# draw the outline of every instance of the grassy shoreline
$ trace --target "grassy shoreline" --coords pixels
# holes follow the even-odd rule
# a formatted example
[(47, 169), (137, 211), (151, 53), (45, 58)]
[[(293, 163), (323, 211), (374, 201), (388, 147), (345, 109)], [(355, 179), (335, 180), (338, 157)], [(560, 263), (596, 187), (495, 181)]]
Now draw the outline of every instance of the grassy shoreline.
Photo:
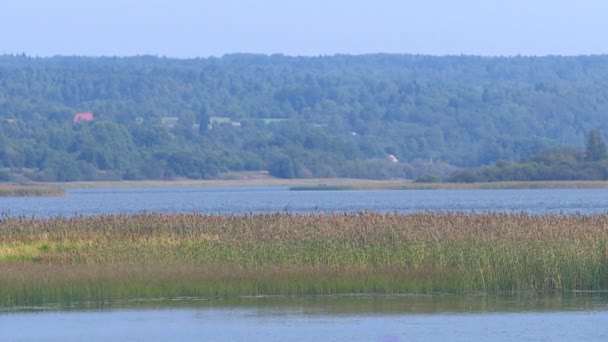
[(499, 292), (532, 292), (560, 294), (576, 291), (606, 291), (608, 285), (608, 215), (578, 216), (507, 214), (420, 213), (407, 215), (362, 213), (334, 215), (302, 215), (276, 214), (245, 216), (208, 216), (193, 214), (175, 215), (153, 214), (41, 219), (5, 218), (0, 223), (0, 307), (34, 306), (54, 303), (91, 305), (142, 298), (213, 297), (232, 298), (240, 296), (277, 295), (361, 294)]
[(316, 191), (357, 190), (468, 190), (531, 189), (597, 189), (608, 188), (608, 182), (602, 181), (543, 181), (513, 182), (496, 182), (474, 183), (423, 183), (399, 181), (379, 181), (367, 183), (366, 182), (356, 183), (334, 184), (330, 182), (313, 185), (294, 185), (289, 188), (293, 191)]
[(268, 177), (261, 178), (201, 180), (179, 180), (163, 181), (153, 180), (131, 181), (87, 181), (60, 183), (36, 183), (41, 186), (49, 185), (57, 188), (72, 189), (95, 188), (178, 187), (267, 187), (272, 186), (287, 187), (291, 190), (321, 191), (326, 190), (456, 190), (479, 189), (599, 189), (608, 188), (608, 181), (545, 181), (511, 182), (465, 183), (418, 183), (407, 180), (375, 180), (340, 178), (316, 179), (283, 179)]

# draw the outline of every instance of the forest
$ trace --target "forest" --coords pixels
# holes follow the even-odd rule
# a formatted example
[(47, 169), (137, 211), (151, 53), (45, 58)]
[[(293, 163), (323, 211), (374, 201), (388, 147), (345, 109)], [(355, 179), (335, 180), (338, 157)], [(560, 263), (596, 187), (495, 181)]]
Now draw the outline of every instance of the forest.
[[(553, 157), (576, 172), (580, 161), (597, 168), (587, 171), (590, 176), (569, 178), (606, 178), (601, 161), (587, 161), (583, 151), (591, 131), (608, 134), (608, 56), (546, 57), (503, 57), (392, 55), (384, 54), (349, 56), (292, 57), (279, 55), (230, 54), (220, 58), (176, 59), (152, 56), (122, 57), (33, 57), (22, 55), (0, 55), (0, 181), (52, 181), (199, 178), (214, 178), (227, 172), (264, 170), (281, 178), (333, 177), (414, 179), (431, 174), (447, 180), (484, 179), (468, 168), (503, 169), (518, 173), (518, 161), (541, 163), (534, 158)], [(78, 119), (76, 113), (92, 113), (92, 118)], [(546, 174), (537, 174), (529, 179), (546, 178)], [(489, 175), (487, 179), (509, 178)]]
[(608, 153), (606, 145), (599, 130), (591, 130), (587, 137), (585, 150), (582, 151), (567, 147), (559, 147), (541, 151), (531, 157), (513, 163), (503, 160), (498, 161), (492, 165), (471, 169), (457, 170), (445, 180), (452, 182), (463, 183), (509, 181), (544, 181), (548, 180), (559, 181), (590, 180), (608, 180)]

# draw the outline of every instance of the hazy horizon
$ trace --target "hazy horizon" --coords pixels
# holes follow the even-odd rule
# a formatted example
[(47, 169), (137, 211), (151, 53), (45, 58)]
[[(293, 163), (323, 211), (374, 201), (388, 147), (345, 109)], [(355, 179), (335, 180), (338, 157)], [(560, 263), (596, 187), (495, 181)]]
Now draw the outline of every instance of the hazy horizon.
[(592, 54), (566, 55), (558, 55), (554, 54), (542, 55), (525, 55), (521, 54), (515, 55), (486, 55), (464, 54), (433, 54), (377, 52), (377, 53), (372, 52), (366, 53), (340, 53), (316, 55), (292, 55), (281, 53), (267, 53), (245, 52), (230, 52), (222, 55), (200, 56), (170, 56), (155, 54), (110, 55), (61, 54), (49, 55), (32, 55), (25, 53), (5, 53), (0, 53), (0, 56), (11, 56), (18, 57), (23, 55), (28, 58), (38, 58), (43, 59), (59, 57), (76, 58), (133, 58), (144, 57), (163, 58), (177, 60), (187, 60), (221, 58), (228, 56), (239, 55), (266, 56), (266, 57), (281, 56), (292, 58), (318, 58), (344, 56), (350, 56), (354, 57), (380, 55), (401, 56), (443, 57), (463, 57), (486, 58), (490, 59), (497, 58), (523, 58), (570, 57), (574, 58), (579, 57), (608, 56), (608, 53)]
[(608, 2), (597, 0), (585, 0), (575, 3), (563, 0), (514, 1), (466, 0), (457, 2), (434, 0), (424, 2), (387, 0), (374, 5), (366, 1), (349, 1), (345, 0), (293, 2), (266, 0), (251, 2), (228, 0), (222, 2), (186, 0), (167, 1), (151, 0), (144, 3), (134, 0), (79, 1), (75, 0), (59, 0), (51, 2), (24, 0), (5, 4), (0, 19), (0, 54), (25, 54), (29, 56), (125, 56), (150, 55), (176, 58), (217, 57), (232, 53), (281, 54), (290, 56), (355, 55), (378, 53), (428, 55), (440, 56), (447, 55), (500, 56), (595, 55), (608, 53), (605, 37), (608, 27), (605, 15), (608, 11)]

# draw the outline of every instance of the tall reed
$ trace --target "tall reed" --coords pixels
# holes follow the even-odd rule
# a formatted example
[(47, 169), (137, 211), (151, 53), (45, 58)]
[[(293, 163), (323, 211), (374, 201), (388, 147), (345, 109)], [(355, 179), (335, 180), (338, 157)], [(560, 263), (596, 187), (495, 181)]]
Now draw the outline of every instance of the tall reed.
[(138, 298), (196, 296), (228, 296), (272, 294), (379, 293), (398, 293), (534, 291), (561, 293), (576, 290), (608, 290), (608, 214), (563, 216), (558, 215), (439, 213), (391, 214), (359, 213), (355, 214), (316, 215), (277, 214), (236, 216), (146, 214), (40, 219), (20, 217), (0, 219), (0, 305), (9, 306), (55, 303), (99, 303)]
[(4, 184), (0, 183), (0, 197), (35, 197), (58, 196), (65, 196), (65, 190), (62, 188), (57, 186), (39, 185), (30, 185)]

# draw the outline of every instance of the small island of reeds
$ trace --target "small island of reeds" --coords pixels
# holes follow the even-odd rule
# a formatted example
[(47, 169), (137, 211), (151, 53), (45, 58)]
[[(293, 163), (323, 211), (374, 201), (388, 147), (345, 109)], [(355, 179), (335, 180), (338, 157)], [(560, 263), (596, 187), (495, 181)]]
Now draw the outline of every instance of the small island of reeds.
[(0, 197), (35, 197), (58, 196), (65, 196), (65, 190), (61, 187), (57, 186), (45, 185), (25, 185), (6, 183), (0, 183)]
[(608, 187), (608, 182), (604, 181), (514, 181), (488, 182), (462, 183), (438, 182), (416, 182), (401, 180), (383, 180), (379, 181), (369, 180), (350, 180), (326, 180), (325, 182), (314, 184), (301, 184), (290, 186), (288, 190), (295, 191), (330, 191), (353, 190), (485, 190), (508, 189), (600, 189)]
[(354, 214), (315, 215), (277, 214), (238, 216), (223, 216), (150, 214), (38, 219), (20, 217), (0, 219), (0, 307), (35, 306), (49, 304), (96, 306), (120, 301), (192, 297), (225, 298), (262, 295), (453, 293), (480, 291), (488, 293), (517, 292), (564, 294), (574, 291), (608, 291), (608, 214), (563, 216), (559, 215), (435, 213), (394, 214), (358, 213)]

